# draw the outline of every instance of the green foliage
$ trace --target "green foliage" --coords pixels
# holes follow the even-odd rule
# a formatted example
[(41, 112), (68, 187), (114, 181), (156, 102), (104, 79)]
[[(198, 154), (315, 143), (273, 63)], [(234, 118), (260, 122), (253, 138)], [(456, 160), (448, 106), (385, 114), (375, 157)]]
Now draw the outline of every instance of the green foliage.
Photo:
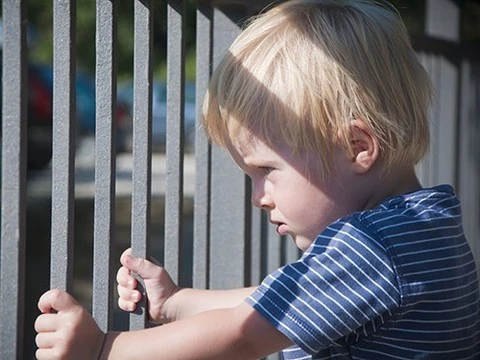
[[(78, 66), (93, 73), (95, 69), (95, 50), (96, 10), (95, 0), (82, 0), (76, 2), (76, 27), (77, 61)], [(37, 31), (35, 45), (30, 50), (30, 55), (32, 60), (44, 62), (52, 62), (53, 56), (53, 7), (51, 1), (37, 0), (29, 0), (27, 8), (29, 22)], [(122, 1), (117, 3), (117, 71), (120, 80), (132, 77), (133, 67), (134, 35), (134, 6), (133, 1)], [(167, 6), (166, 1), (152, 1), (154, 19), (153, 30), (153, 55), (154, 61), (153, 65), (155, 74), (161, 76), (165, 74), (167, 31)], [(187, 77), (192, 78), (192, 54), (194, 54), (195, 38), (195, 5), (187, 1), (186, 12), (186, 52), (190, 55), (187, 60)]]
[[(29, 48), (32, 61), (52, 62), (53, 54), (53, 1), (37, 0), (27, 0), (27, 6), (28, 18), (29, 22), (36, 30), (35, 44)], [(76, 16), (77, 62), (78, 66), (92, 73), (95, 69), (95, 31), (96, 27), (95, 0), (76, 0)], [(134, 1), (117, 1), (117, 69), (119, 80), (132, 78), (133, 66), (134, 36)], [(153, 34), (153, 53), (154, 61), (153, 66), (154, 76), (162, 78), (166, 78), (167, 16), (167, 1), (152, 0), (154, 17)], [(424, 29), (425, 7), (425, 0), (389, 0), (398, 9), (411, 33), (422, 34)], [(186, 78), (192, 80), (195, 74), (195, 5), (191, 1), (186, 1)], [(478, 25), (480, 18), (480, 2), (476, 0), (462, 0), (465, 8), (462, 31), (465, 41), (480, 43), (480, 31)]]

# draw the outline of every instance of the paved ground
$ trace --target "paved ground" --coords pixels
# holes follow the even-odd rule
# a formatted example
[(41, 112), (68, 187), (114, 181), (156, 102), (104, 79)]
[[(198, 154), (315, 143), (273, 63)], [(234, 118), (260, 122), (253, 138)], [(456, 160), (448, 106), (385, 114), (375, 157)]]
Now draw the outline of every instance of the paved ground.
[[(75, 198), (93, 198), (95, 187), (94, 179), (95, 175), (94, 164), (94, 158), (82, 159), (76, 168), (75, 183)], [(130, 196), (132, 189), (132, 158), (131, 154), (120, 154), (117, 156), (116, 169), (116, 193), (117, 197), (126, 197)], [(165, 188), (166, 162), (166, 155), (158, 153), (152, 155), (152, 196), (159, 196), (164, 194)], [(51, 196), (51, 172), (47, 170), (32, 174), (28, 189), (29, 197), (35, 198)], [(192, 196), (194, 191), (195, 171), (195, 157), (191, 154), (187, 154), (184, 159), (184, 192), (186, 196)]]

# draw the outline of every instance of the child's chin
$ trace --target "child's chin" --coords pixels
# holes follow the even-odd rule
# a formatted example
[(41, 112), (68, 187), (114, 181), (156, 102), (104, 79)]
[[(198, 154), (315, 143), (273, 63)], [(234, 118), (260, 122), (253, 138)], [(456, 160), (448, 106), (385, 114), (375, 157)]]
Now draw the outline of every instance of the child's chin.
[(312, 240), (301, 236), (291, 236), (295, 244), (301, 251), (305, 251), (310, 247), (313, 242)]

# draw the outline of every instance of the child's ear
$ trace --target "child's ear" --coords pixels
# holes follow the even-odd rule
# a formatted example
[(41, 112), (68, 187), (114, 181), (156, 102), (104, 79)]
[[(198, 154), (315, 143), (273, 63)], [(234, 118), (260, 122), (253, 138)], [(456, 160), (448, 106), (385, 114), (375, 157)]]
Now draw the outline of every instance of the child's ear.
[(362, 120), (354, 120), (349, 124), (350, 142), (350, 146), (352, 158), (351, 159), (354, 171), (358, 174), (364, 174), (370, 170), (379, 156), (379, 145), (377, 139), (372, 134)]

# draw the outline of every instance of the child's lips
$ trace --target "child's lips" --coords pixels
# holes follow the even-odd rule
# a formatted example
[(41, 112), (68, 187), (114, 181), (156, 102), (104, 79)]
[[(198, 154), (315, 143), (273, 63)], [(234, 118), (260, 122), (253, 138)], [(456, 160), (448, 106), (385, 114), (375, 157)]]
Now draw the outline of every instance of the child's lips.
[(288, 228), (286, 224), (281, 223), (277, 225), (277, 229), (276, 230), (279, 235), (284, 236), (282, 235), (287, 235), (288, 231)]

